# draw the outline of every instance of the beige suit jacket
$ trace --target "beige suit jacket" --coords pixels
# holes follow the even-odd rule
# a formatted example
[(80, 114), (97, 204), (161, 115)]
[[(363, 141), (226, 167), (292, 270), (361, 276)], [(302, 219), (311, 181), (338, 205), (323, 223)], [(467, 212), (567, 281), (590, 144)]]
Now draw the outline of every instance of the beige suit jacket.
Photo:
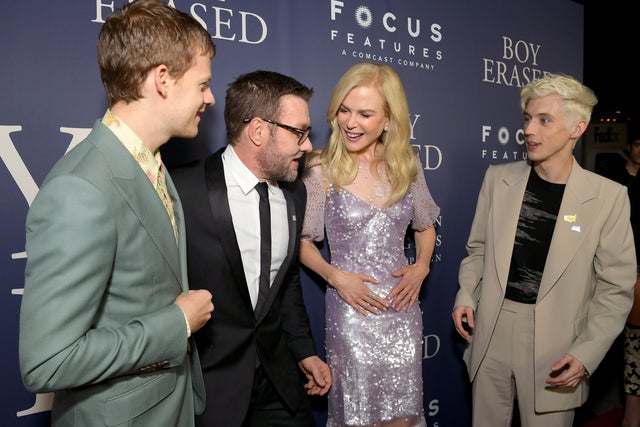
[[(540, 285), (535, 311), (534, 347), (535, 407), (538, 412), (564, 410), (579, 406), (587, 399), (589, 382), (583, 380), (574, 388), (550, 388), (545, 385), (553, 364), (569, 353), (579, 360), (592, 374), (622, 329), (631, 306), (636, 272), (635, 250), (630, 222), (630, 208), (626, 188), (580, 167), (575, 160), (565, 189)], [(472, 338), (463, 355), (472, 381), (487, 351), (505, 293), (520, 209), (531, 166), (526, 161), (488, 167), (479, 196), (475, 215), (466, 248), (468, 256), (462, 260), (459, 272), (459, 288), (454, 306), (469, 306), (475, 310), (475, 327)]]

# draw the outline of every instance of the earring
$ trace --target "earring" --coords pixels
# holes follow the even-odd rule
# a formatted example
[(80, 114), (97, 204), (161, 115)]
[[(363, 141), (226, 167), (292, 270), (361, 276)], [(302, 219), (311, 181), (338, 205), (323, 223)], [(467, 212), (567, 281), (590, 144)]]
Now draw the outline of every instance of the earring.
[(386, 133), (389, 129), (389, 127), (387, 126), (386, 127), (385, 125), (384, 130)]

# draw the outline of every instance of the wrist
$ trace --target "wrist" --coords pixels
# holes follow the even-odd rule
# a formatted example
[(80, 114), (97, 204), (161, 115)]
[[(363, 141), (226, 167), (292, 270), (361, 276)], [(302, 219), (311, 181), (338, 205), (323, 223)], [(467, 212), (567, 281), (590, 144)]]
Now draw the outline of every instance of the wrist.
[(188, 319), (186, 314), (182, 308), (180, 307), (181, 310), (185, 321), (187, 334), (187, 338), (188, 338), (192, 335), (191, 330)]

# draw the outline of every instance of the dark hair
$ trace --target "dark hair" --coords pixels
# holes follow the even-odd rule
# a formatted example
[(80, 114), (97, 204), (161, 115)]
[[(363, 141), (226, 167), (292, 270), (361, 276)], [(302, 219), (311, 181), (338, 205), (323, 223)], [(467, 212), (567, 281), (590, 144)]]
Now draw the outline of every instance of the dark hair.
[(226, 94), (224, 115), (228, 142), (233, 145), (239, 136), (245, 125), (243, 119), (258, 117), (276, 120), (280, 109), (280, 99), (286, 95), (293, 95), (299, 97), (308, 102), (313, 94), (313, 89), (288, 76), (272, 71), (257, 70), (240, 76), (229, 85)]
[(174, 78), (180, 78), (195, 61), (196, 55), (205, 55), (212, 59), (215, 54), (215, 46), (209, 34), (200, 23), (190, 16), (158, 0), (136, 0), (110, 15), (101, 28), (97, 45), (98, 60), (102, 80), (110, 106), (119, 101), (131, 101), (141, 98), (141, 88), (148, 74), (154, 67), (163, 64), (168, 67), (170, 75)]
[(631, 121), (627, 123), (627, 140), (629, 145), (633, 144), (634, 141), (640, 141), (640, 124), (636, 122), (632, 121)]

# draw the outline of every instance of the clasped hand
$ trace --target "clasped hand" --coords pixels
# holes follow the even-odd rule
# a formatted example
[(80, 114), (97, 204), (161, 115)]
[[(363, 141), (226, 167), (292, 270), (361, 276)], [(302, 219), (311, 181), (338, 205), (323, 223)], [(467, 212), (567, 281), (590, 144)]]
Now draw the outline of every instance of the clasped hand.
[(336, 269), (333, 275), (329, 278), (329, 282), (343, 299), (359, 313), (365, 316), (369, 313), (379, 315), (380, 311), (386, 310), (390, 307), (397, 311), (406, 307), (407, 311), (411, 310), (417, 300), (423, 282), (428, 273), (428, 269), (413, 263), (392, 273), (396, 277), (401, 277), (400, 283), (385, 297), (380, 296), (364, 283), (378, 284), (379, 282), (376, 278), (370, 275), (343, 271)]
[(557, 362), (552, 366), (550, 376), (545, 383), (552, 387), (575, 387), (584, 378), (588, 378), (588, 374), (583, 364), (577, 359), (570, 354), (567, 353)]
[(207, 290), (202, 289), (198, 290), (191, 290), (187, 293), (183, 293), (178, 296), (174, 303), (182, 309), (188, 321), (191, 332), (193, 333), (200, 329), (211, 318), (211, 314), (214, 309), (211, 293)]

